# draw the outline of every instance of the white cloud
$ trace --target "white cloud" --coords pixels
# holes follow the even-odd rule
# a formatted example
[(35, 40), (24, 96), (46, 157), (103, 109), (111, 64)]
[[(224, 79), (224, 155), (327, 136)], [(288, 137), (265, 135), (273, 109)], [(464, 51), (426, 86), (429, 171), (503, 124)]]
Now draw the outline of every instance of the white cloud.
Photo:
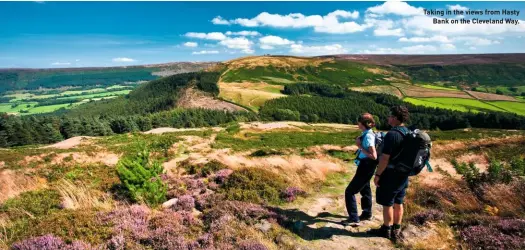
[(53, 66), (64, 66), (71, 65), (71, 63), (67, 62), (54, 62), (50, 64)]
[(120, 57), (118, 58), (113, 58), (112, 61), (115, 62), (134, 62), (137, 60), (125, 57)]
[(453, 41), (465, 41), (465, 44), (463, 45), (470, 46), (486, 46), (500, 44), (500, 41), (487, 39), (486, 38), (476, 37), (457, 37), (453, 39), (455, 40)]
[(184, 42), (184, 46), (189, 47), (198, 47), (198, 43), (194, 42), (186, 42), (185, 44)]
[(218, 16), (212, 19), (212, 23), (218, 25), (229, 25), (230, 23), (229, 21), (224, 19), (220, 16)]
[(247, 54), (253, 54), (254, 52), (255, 51), (250, 48), (246, 48), (248, 49), (244, 49), (240, 52)]
[(439, 47), (441, 47), (441, 49), (446, 50), (455, 50), (456, 48), (456, 46), (452, 44), (443, 44)]
[(80, 60), (81, 59), (76, 59), (75, 62), (79, 62)]
[(457, 14), (456, 19), (464, 19), (465, 17), (465, 15), (458, 15)]
[(433, 42), (450, 43), (451, 41), (446, 36), (436, 35), (437, 36), (427, 37), (413, 37), (409, 38), (403, 37), (398, 40), (398, 41), (403, 42)]
[(400, 28), (396, 28), (398, 29), (378, 29), (374, 30), (374, 35), (377, 36), (402, 36), (404, 35), (404, 31)]
[(447, 5), (448, 9), (451, 10), (455, 10), (466, 11), (470, 9), (467, 7), (462, 6), (458, 4), (454, 5)]
[(260, 48), (266, 50), (271, 50), (275, 48), (275, 47), (269, 45), (263, 44), (262, 45), (261, 43)]
[(293, 44), (294, 42), (287, 39), (282, 38), (278, 36), (277, 36), (269, 35), (271, 36), (267, 36), (260, 38), (259, 37), (259, 42), (264, 45), (271, 45), (269, 46), (278, 45), (286, 45)]
[(342, 46), (343, 45), (337, 44), (318, 46), (305, 46), (301, 44), (292, 44), (290, 47), (290, 52), (295, 54), (314, 55), (322, 55), (339, 54), (343, 54), (348, 52), (349, 51)]
[(193, 55), (197, 55), (210, 54), (217, 54), (220, 52), (216, 50), (209, 50), (211, 51), (205, 50), (201, 50), (203, 51), (196, 51), (192, 52)]
[(245, 50), (247, 49), (251, 49), (251, 45), (254, 43), (244, 37), (236, 37), (234, 38), (226, 38), (226, 39), (219, 42), (219, 44), (220, 44), (227, 47), (231, 49), (241, 49)]
[(189, 32), (185, 34), (186, 37), (202, 39), (211, 40), (223, 40), (227, 38), (223, 33), (219, 32), (203, 33)]
[(228, 36), (233, 36), (231, 35), (238, 36), (257, 36), (262, 35), (259, 32), (255, 31), (241, 31), (237, 32), (227, 31), (225, 34)]
[(342, 10), (336, 10), (324, 16), (318, 15), (313, 15), (307, 16), (300, 13), (293, 13), (285, 15), (275, 14), (271, 14), (267, 12), (263, 12), (252, 18), (238, 18), (234, 20), (230, 20), (229, 22), (241, 25), (247, 27), (254, 27), (265, 26), (281, 28), (303, 28), (312, 27), (316, 32), (325, 33), (350, 33), (362, 31), (369, 26), (362, 26), (352, 21), (344, 22), (340, 22), (340, 19), (357, 19), (359, 16), (359, 12), (355, 11), (351, 12)]
[(469, 47), (470, 50), (476, 50), (476, 47)]
[(424, 15), (424, 11), (423, 8), (417, 8), (410, 5), (405, 2), (393, 1), (388, 1), (384, 3), (383, 4), (368, 8), (366, 12), (371, 13), (376, 15), (384, 15), (391, 14), (403, 16), (407, 16)]
[(414, 45), (416, 46), (411, 46), (399, 48), (378, 48), (374, 50), (364, 50), (360, 51), (360, 53), (367, 54), (425, 54), (432, 53), (437, 51), (437, 47), (430, 45)]

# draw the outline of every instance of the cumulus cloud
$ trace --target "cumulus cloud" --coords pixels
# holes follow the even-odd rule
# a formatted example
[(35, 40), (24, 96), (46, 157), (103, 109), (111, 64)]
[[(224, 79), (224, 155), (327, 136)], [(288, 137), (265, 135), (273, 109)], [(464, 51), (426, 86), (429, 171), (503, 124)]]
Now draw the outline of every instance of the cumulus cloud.
[(53, 66), (64, 66), (71, 65), (71, 63), (69, 62), (54, 62), (50, 64)]
[(322, 55), (339, 54), (343, 54), (348, 52), (349, 51), (342, 46), (343, 45), (337, 44), (318, 46), (307, 46), (300, 44), (292, 44), (290, 47), (290, 52), (294, 54), (315, 55)]
[(412, 6), (405, 2), (393, 1), (388, 1), (383, 4), (368, 8), (366, 12), (378, 16), (390, 14), (403, 16), (407, 16), (424, 15), (424, 11), (422, 7), (417, 8)]
[(227, 31), (225, 34), (228, 36), (257, 36), (262, 35), (259, 32), (255, 31), (241, 31), (237, 32)]
[(258, 39), (261, 44), (273, 46), (271, 45), (289, 45), (294, 43), (294, 42), (287, 39), (282, 38), (278, 36), (269, 35)]
[(439, 47), (441, 47), (441, 49), (446, 50), (455, 50), (456, 48), (456, 46), (452, 44), (443, 44)]
[(185, 34), (186, 37), (193, 38), (203, 39), (210, 40), (223, 40), (227, 38), (224, 34), (220, 32), (202, 33), (193, 32), (189, 32)]
[(404, 31), (400, 28), (394, 29), (385, 29), (379, 28), (374, 30), (374, 35), (377, 36), (402, 36), (404, 35)]
[(476, 47), (469, 47), (470, 50), (476, 50)]
[(353, 11), (353, 12), (341, 10), (338, 10), (331, 12), (324, 16), (318, 15), (306, 15), (299, 13), (291, 13), (286, 15), (276, 14), (272, 14), (267, 12), (263, 12), (252, 18), (238, 18), (233, 20), (229, 20), (228, 23), (232, 24), (236, 24), (247, 27), (257, 27), (264, 26), (282, 28), (305, 28), (309, 27), (314, 29), (316, 32), (327, 33), (351, 33), (361, 31), (367, 28), (367, 26), (362, 26), (352, 21), (341, 22), (340, 19), (356, 19), (360, 16), (358, 11)]
[(137, 60), (130, 58), (124, 57), (121, 57), (117, 58), (113, 58), (112, 61), (115, 62), (134, 62)]
[(411, 46), (399, 48), (377, 48), (373, 50), (364, 50), (360, 51), (360, 53), (367, 54), (425, 54), (432, 53), (437, 51), (437, 47), (430, 45), (414, 45), (416, 46)]
[(457, 41), (465, 41), (465, 44), (463, 45), (470, 46), (488, 46), (493, 45), (500, 44), (500, 41), (496, 40), (492, 40), (484, 38), (478, 37), (458, 37), (454, 39)]
[(229, 21), (224, 19), (220, 16), (218, 16), (212, 19), (212, 23), (218, 25), (229, 25), (230, 23)]
[(455, 10), (466, 11), (470, 9), (467, 7), (462, 6), (458, 4), (454, 5), (447, 5), (447, 8), (450, 10)]
[(413, 37), (409, 38), (405, 37), (400, 38), (398, 41), (403, 42), (418, 42), (416, 43), (425, 42), (433, 42), (448, 43), (452, 42), (446, 36), (436, 35), (437, 36), (427, 37)]
[(275, 48), (276, 47), (274, 47), (270, 45), (265, 44), (261, 44), (259, 47), (262, 49), (267, 50), (271, 50)]
[(194, 42), (186, 42), (185, 44), (184, 42), (184, 46), (189, 47), (198, 47), (198, 43)]
[(251, 45), (254, 43), (244, 37), (240, 37), (230, 38), (229, 37), (219, 42), (219, 44), (220, 44), (227, 47), (227, 48), (234, 49), (238, 49), (247, 50), (251, 49)]
[(196, 51), (192, 52), (193, 55), (197, 55), (212, 54), (217, 54), (220, 52), (216, 50), (203, 50), (201, 51)]

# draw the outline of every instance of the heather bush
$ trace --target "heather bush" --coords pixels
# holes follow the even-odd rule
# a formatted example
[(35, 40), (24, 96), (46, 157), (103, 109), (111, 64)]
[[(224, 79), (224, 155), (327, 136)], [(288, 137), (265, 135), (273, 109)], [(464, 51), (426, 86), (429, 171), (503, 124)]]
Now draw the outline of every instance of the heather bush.
[(266, 246), (261, 243), (254, 241), (244, 241), (239, 244), (239, 249), (242, 250), (267, 250), (268, 248)]
[(445, 219), (445, 214), (441, 211), (434, 209), (430, 209), (425, 211), (417, 213), (416, 214), (412, 216), (411, 221), (419, 225), (423, 225), (427, 222), (433, 221), (437, 221)]
[(41, 236), (30, 238), (13, 244), (11, 248), (14, 250), (90, 250), (95, 249), (90, 244), (80, 241), (76, 240), (69, 244), (65, 243), (61, 238), (49, 234)]
[(27, 239), (13, 244), (12, 247), (13, 250), (56, 250), (65, 248), (65, 242), (60, 238), (49, 234), (47, 235), (41, 236)]
[(161, 176), (164, 170), (161, 164), (158, 162), (150, 160), (150, 152), (145, 148), (133, 157), (131, 157), (120, 160), (117, 166), (117, 170), (119, 177), (130, 197), (134, 201), (147, 204), (150, 206), (157, 206), (166, 200), (167, 187), (163, 182)]
[(215, 204), (205, 211), (203, 215), (203, 218), (205, 225), (210, 225), (218, 221), (225, 216), (229, 216), (233, 218), (236, 218), (248, 224), (253, 224), (257, 223), (261, 219), (277, 218), (277, 214), (274, 212), (260, 205), (246, 202), (236, 201), (220, 201)]
[(258, 203), (265, 202), (274, 204), (281, 203), (281, 192), (287, 187), (287, 183), (281, 176), (266, 170), (254, 168), (250, 168), (233, 172), (227, 179), (222, 188), (223, 193), (225, 193), (228, 199)]
[(282, 193), (282, 198), (288, 202), (292, 202), (293, 201), (299, 196), (303, 196), (307, 193), (301, 189), (297, 187), (287, 187)]
[(107, 225), (98, 218), (97, 213), (89, 210), (60, 210), (53, 213), (33, 219), (24, 219), (15, 221), (10, 228), (13, 241), (19, 241), (37, 235), (42, 235), (51, 234), (62, 239), (67, 242), (71, 242), (78, 240), (96, 245), (104, 242), (111, 237), (112, 230), (111, 226)]
[(462, 240), (472, 249), (525, 249), (525, 236), (523, 233), (525, 229), (525, 221), (520, 219), (508, 219), (506, 220), (502, 220), (494, 224), (482, 225), (478, 225), (467, 227), (461, 231), (460, 235)]
[(233, 170), (229, 169), (223, 169), (221, 170), (220, 170), (215, 173), (215, 177), (214, 179), (216, 183), (223, 184), (226, 180), (233, 172)]
[(33, 216), (42, 216), (50, 214), (50, 213), (59, 209), (61, 200), (60, 198), (60, 194), (54, 190), (43, 190), (39, 191), (31, 191), (22, 193), (18, 197), (9, 199), (4, 202), (0, 207), (0, 213), (5, 212), (12, 219), (23, 218), (28, 216), (27, 213)]
[(190, 195), (184, 195), (179, 197), (177, 202), (174, 207), (175, 210), (190, 211), (192, 211), (195, 206), (195, 199)]
[(99, 216), (100, 220), (107, 225), (112, 226), (112, 230), (114, 234), (119, 235), (124, 235), (129, 237), (134, 240), (139, 240), (147, 238), (149, 235), (148, 221), (150, 210), (146, 207), (142, 205), (134, 205), (128, 208), (118, 209), (113, 211), (105, 213), (101, 213)]
[(217, 161), (211, 161), (205, 164), (189, 165), (188, 164), (185, 168), (188, 174), (200, 176), (198, 177), (206, 177), (222, 169), (226, 169), (227, 167), (223, 164)]

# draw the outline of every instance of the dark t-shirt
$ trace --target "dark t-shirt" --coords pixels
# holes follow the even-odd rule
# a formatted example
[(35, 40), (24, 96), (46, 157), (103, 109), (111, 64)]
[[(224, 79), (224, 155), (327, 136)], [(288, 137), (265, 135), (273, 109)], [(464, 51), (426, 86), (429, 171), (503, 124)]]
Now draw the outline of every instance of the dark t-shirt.
[(397, 131), (392, 131), (395, 129), (401, 130), (405, 133), (407, 132), (407, 128), (405, 127), (395, 127), (397, 128), (393, 128), (386, 134), (382, 153), (390, 155), (390, 159), (391, 159), (399, 154), (401, 150), (401, 144), (403, 140), (403, 135)]

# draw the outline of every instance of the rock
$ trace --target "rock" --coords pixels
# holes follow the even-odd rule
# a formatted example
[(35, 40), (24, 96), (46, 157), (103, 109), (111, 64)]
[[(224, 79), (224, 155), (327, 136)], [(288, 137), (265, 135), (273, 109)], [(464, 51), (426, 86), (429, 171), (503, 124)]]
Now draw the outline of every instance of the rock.
[(278, 244), (281, 246), (285, 246), (289, 248), (293, 247), (295, 244), (295, 240), (290, 236), (285, 234), (281, 234), (277, 236), (275, 240), (277, 244)]
[(192, 213), (193, 216), (196, 217), (200, 216), (202, 213), (203, 212), (201, 212), (195, 208), (193, 208)]
[(272, 227), (272, 224), (270, 223), (266, 220), (261, 220), (261, 222), (255, 225), (255, 229), (256, 228), (263, 232), (263, 233), (267, 233)]
[(163, 203), (162, 206), (164, 208), (169, 208), (175, 205), (176, 205), (177, 201), (178, 203), (178, 198), (174, 198), (172, 199), (171, 199)]

